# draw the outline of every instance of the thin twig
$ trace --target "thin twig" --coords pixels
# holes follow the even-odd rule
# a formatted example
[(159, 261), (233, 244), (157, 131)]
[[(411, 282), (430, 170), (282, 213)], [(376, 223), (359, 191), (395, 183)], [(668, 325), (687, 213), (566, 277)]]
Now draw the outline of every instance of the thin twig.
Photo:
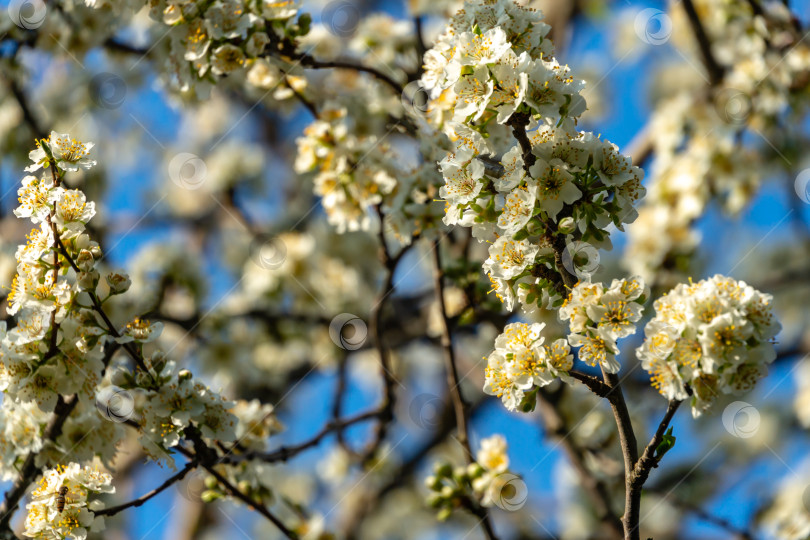
[(197, 466), (196, 462), (190, 461), (179, 471), (170, 477), (156, 488), (137, 498), (128, 502), (115, 506), (107, 508), (94, 512), (95, 515), (108, 516), (114, 515), (130, 507), (139, 507), (172, 485), (180, 481), (192, 470)]
[(674, 415), (682, 402), (681, 400), (670, 400), (665, 414), (660, 422), (654, 435), (644, 450), (641, 456), (638, 460), (632, 472), (634, 489), (635, 488), (640, 490), (649, 475), (651, 469), (657, 467), (661, 457), (654, 455), (658, 446), (662, 441), (665, 433)]
[[(440, 245), (441, 236), (437, 236), (433, 244), (434, 266), (434, 284), (440, 312), (440, 319), (442, 323), (441, 334), (441, 342), (445, 364), (448, 388), (453, 405), (456, 421), (458, 439), (464, 450), (467, 463), (473, 463), (474, 459), (469, 440), (467, 413), (468, 407), (461, 393), (461, 380), (458, 373), (455, 352), (453, 348), (451, 331), (444, 294), (444, 275), (441, 262)], [(491, 540), (497, 540), (488, 511), (484, 507), (477, 506), (471, 509), (480, 520), (481, 526), (487, 538)]]
[(298, 535), (286, 527), (281, 520), (277, 517), (264, 505), (254, 500), (248, 495), (244, 493), (236, 487), (213, 467), (209, 465), (204, 465), (204, 467), (211, 475), (215, 477), (220, 484), (234, 497), (245, 503), (248, 507), (256, 510), (275, 525), (283, 535), (290, 539), (294, 540), (298, 540)]
[(242, 454), (225, 456), (218, 459), (218, 463), (231, 464), (247, 461), (260, 460), (268, 463), (283, 462), (310, 448), (317, 446), (322, 440), (332, 432), (365, 421), (380, 417), (383, 412), (380, 408), (360, 414), (349, 418), (330, 421), (314, 436), (310, 439), (304, 442), (294, 445), (281, 447), (272, 451), (260, 453), (256, 452), (250, 452)]

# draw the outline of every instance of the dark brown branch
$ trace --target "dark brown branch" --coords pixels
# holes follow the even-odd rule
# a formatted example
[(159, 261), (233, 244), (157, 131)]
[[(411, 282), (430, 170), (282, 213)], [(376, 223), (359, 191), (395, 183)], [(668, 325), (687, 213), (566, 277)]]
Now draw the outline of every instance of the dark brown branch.
[[(469, 440), (467, 417), (468, 407), (461, 393), (461, 380), (458, 373), (455, 352), (453, 348), (450, 324), (447, 313), (447, 308), (444, 296), (444, 275), (441, 262), (440, 243), (441, 237), (437, 236), (433, 244), (434, 266), (434, 286), (440, 311), (441, 329), (441, 342), (445, 364), (448, 388), (453, 405), (457, 428), (457, 437), (464, 450), (467, 463), (473, 463), (474, 459)], [(497, 540), (488, 511), (484, 507), (477, 506), (471, 510), (480, 520), (481, 526), (487, 538), (491, 540)]]
[(567, 372), (571, 377), (583, 383), (595, 394), (600, 397), (606, 397), (611, 390), (612, 389), (596, 377), (574, 370)]
[(294, 540), (298, 539), (298, 535), (289, 529), (272, 513), (262, 504), (254, 500), (249, 496), (234, 486), (212, 466), (208, 465), (203, 467), (234, 497), (245, 503), (248, 507), (257, 511), (274, 524), (285, 537)]
[(629, 413), (620, 385), (618, 377), (614, 374), (608, 373), (602, 368), (604, 382), (610, 389), (607, 395), (617, 425), (624, 463), (625, 475), (625, 509), (622, 521), (626, 540), (639, 540), (639, 533), (638, 529), (640, 506), (640, 490), (634, 490), (631, 485), (633, 473), (638, 457), (638, 447)]
[(389, 424), (392, 420), (396, 397), (394, 390), (395, 380), (393, 375), (390, 351), (384, 342), (383, 321), (383, 311), (387, 300), (394, 292), (394, 277), (396, 269), (401, 259), (413, 244), (403, 247), (396, 255), (392, 255), (385, 238), (384, 229), (384, 215), (380, 205), (376, 205), (375, 209), (379, 219), (379, 259), (385, 269), (385, 276), (383, 284), (373, 306), (370, 318), (371, 328), (380, 361), (380, 370), (383, 383), (383, 396), (380, 408), (381, 412), (372, 440), (363, 453), (362, 460), (366, 463), (372, 458), (379, 448), (387, 433)]
[(579, 476), (581, 485), (591, 501), (597, 516), (604, 527), (604, 534), (610, 535), (608, 538), (621, 539), (623, 535), (622, 523), (613, 511), (611, 503), (613, 497), (604, 481), (598, 479), (586, 466), (584, 451), (576, 445), (570, 437), (570, 427), (566, 425), (565, 421), (556, 408), (561, 393), (552, 394), (548, 390), (541, 388), (538, 393), (538, 401), (543, 418), (546, 433), (556, 438)]
[(165, 490), (172, 485), (180, 481), (192, 470), (196, 467), (196, 462), (192, 461), (186, 464), (180, 471), (170, 477), (159, 486), (143, 495), (129, 502), (97, 511), (94, 511), (95, 515), (108, 516), (114, 515), (122, 511), (131, 507), (140, 507), (149, 500)]
[(723, 80), (724, 70), (716, 60), (711, 49), (711, 43), (699, 17), (695, 8), (692, 0), (683, 0), (683, 6), (700, 50), (702, 59), (707, 71), (711, 85), (716, 86)]
[(440, 311), (441, 329), (441, 344), (443, 351), (448, 388), (455, 414), (458, 439), (464, 450), (466, 458), (469, 464), (475, 460), (469, 442), (467, 419), (466, 415), (468, 407), (461, 393), (461, 382), (458, 372), (455, 353), (452, 344), (451, 331), (444, 294), (444, 275), (441, 264), (440, 243), (440, 237), (437, 237), (433, 244), (434, 263), (433, 276), (437, 300)]
[(365, 421), (380, 417), (384, 412), (380, 409), (376, 409), (346, 419), (334, 420), (329, 422), (313, 437), (305, 442), (289, 446), (283, 446), (275, 450), (261, 453), (255, 452), (250, 452), (242, 454), (225, 456), (219, 459), (217, 463), (230, 464), (239, 463), (244, 461), (259, 460), (270, 463), (279, 462), (284, 462), (307, 449), (317, 446), (322, 440), (332, 432)]
[(653, 468), (657, 467), (661, 457), (655, 455), (656, 449), (663, 439), (665, 433), (674, 415), (683, 401), (677, 400), (673, 400), (668, 403), (667, 411), (659, 424), (657, 430), (640, 457), (635, 466), (632, 473), (632, 478), (633, 488), (640, 491), (650, 472)]
[(374, 68), (343, 59), (339, 59), (328, 61), (317, 60), (306, 54), (298, 56), (302, 66), (314, 69), (323, 69), (327, 68), (346, 69), (361, 72), (368, 73), (387, 85), (398, 94), (404, 93), (404, 87), (391, 77), (384, 73)]
[[(108, 331), (114, 337), (118, 339), (121, 335), (104, 310), (100, 300), (95, 292), (90, 290), (86, 291), (91, 299), (93, 309), (102, 319)], [(123, 347), (141, 370), (146, 374), (150, 373), (147, 368), (141, 353), (130, 343), (123, 344)], [(71, 267), (77, 274), (81, 272), (64, 245), (58, 234), (55, 234), (56, 244), (63, 257), (67, 260)]]

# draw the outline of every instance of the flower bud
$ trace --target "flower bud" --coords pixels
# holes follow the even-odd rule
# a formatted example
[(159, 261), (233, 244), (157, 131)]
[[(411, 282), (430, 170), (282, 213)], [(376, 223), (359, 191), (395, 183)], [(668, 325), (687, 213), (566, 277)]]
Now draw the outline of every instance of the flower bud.
[(120, 294), (126, 292), (131, 285), (131, 281), (129, 277), (126, 273), (116, 271), (111, 273), (106, 276), (106, 281), (110, 288), (111, 294)]
[(434, 471), (436, 475), (440, 478), (445, 477), (450, 477), (452, 473), (452, 467), (449, 463), (443, 462), (437, 462), (434, 467)]
[(189, 370), (185, 369), (184, 369), (178, 372), (178, 381), (182, 381), (191, 379), (192, 378), (192, 374)]
[(88, 271), (93, 267), (95, 260), (90, 251), (86, 249), (82, 249), (79, 253), (76, 259), (76, 263), (79, 268), (84, 271)]
[(559, 221), (558, 227), (558, 231), (563, 234), (569, 234), (573, 233), (576, 229), (576, 224), (575, 220), (571, 217), (566, 217)]
[(453, 480), (459, 484), (465, 483), (468, 479), (466, 473), (466, 467), (460, 466), (454, 469), (453, 474)]
[(209, 475), (205, 477), (204, 483), (206, 487), (210, 490), (211, 490), (215, 489), (218, 485), (218, 481), (215, 476)]
[(482, 476), (484, 472), (483, 468), (480, 464), (476, 463), (472, 463), (467, 466), (467, 473), (471, 478), (476, 479)]
[(208, 503), (212, 502), (223, 497), (221, 494), (215, 491), (207, 490), (202, 493), (201, 498), (203, 502)]
[(100, 276), (96, 270), (92, 270), (84, 272), (80, 272), (77, 277), (77, 282), (81, 288), (87, 290), (91, 290), (95, 288)]
[(431, 475), (426, 478), (424, 482), (426, 487), (434, 491), (441, 489), (442, 483), (440, 479), (435, 476)]

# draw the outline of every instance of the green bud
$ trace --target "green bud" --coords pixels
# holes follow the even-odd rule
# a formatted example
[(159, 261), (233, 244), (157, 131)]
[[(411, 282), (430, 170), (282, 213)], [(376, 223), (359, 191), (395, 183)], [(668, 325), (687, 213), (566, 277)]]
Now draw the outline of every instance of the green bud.
[(431, 475), (425, 479), (425, 486), (429, 489), (436, 491), (440, 490), (442, 486), (442, 481), (435, 476)]
[(563, 234), (569, 234), (573, 233), (576, 229), (576, 223), (572, 217), (566, 217), (559, 221), (558, 227), (558, 231)]
[(221, 498), (223, 498), (221, 494), (215, 491), (208, 490), (203, 492), (201, 496), (202, 502), (209, 503)]
[(484, 468), (480, 464), (476, 463), (472, 463), (467, 466), (467, 473), (472, 479), (476, 479), (481, 477), (484, 473)]
[(453, 478), (457, 484), (461, 484), (465, 483), (468, 479), (466, 473), (466, 468), (462, 466), (454, 468), (453, 474)]
[(445, 462), (437, 462), (434, 466), (434, 472), (437, 477), (442, 478), (450, 477), (452, 474), (452, 467), (449, 463)]
[(450, 517), (452, 513), (452, 509), (450, 508), (442, 508), (437, 514), (437, 519), (440, 521), (445, 521)]

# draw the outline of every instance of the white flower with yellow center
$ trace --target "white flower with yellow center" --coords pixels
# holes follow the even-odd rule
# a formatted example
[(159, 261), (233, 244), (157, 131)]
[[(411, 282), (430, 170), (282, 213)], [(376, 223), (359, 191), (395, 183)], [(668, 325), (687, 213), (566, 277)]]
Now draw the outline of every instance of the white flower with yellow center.
[(251, 19), (255, 17), (245, 11), (245, 9), (241, 2), (237, 0), (215, 1), (205, 12), (205, 20), (208, 31), (212, 38), (218, 40), (225, 38), (246, 38), (248, 30), (251, 24)]
[(212, 41), (205, 27), (204, 19), (200, 18), (191, 21), (188, 25), (184, 42), (186, 49), (184, 55), (184, 59), (191, 62), (203, 60), (207, 54)]
[(560, 308), (558, 313), (561, 321), (569, 321), (569, 325), (572, 332), (578, 333), (583, 332), (589, 320), (587, 312), (587, 308), (598, 304), (604, 292), (604, 288), (601, 283), (597, 283), (579, 282), (571, 291), (568, 297)]
[(574, 347), (580, 347), (579, 352), (579, 359), (592, 366), (600, 365), (607, 373), (616, 373), (620, 370), (620, 365), (615, 356), (619, 351), (615, 341), (604, 328), (599, 328), (595, 329), (589, 329), (587, 333), (581, 334), (572, 334), (568, 336), (569, 344)]
[(498, 111), (497, 122), (501, 124), (506, 123), (514, 112), (524, 101), (528, 85), (526, 70), (531, 61), (530, 56), (525, 51), (519, 57), (509, 50), (490, 70), (494, 79), (494, 89), (491, 99), (491, 106)]
[(472, 73), (462, 77), (454, 86), (454, 90), (457, 95), (457, 99), (455, 107), (454, 120), (458, 122), (464, 122), (468, 117), (474, 120), (478, 120), (488, 107), (490, 99), (494, 91), (494, 82), (490, 77), (489, 69), (484, 65), (475, 68)]
[(582, 193), (573, 182), (574, 177), (567, 169), (565, 164), (557, 159), (553, 159), (548, 163), (539, 158), (530, 170), (531, 177), (536, 181), (538, 204), (554, 220), (565, 204), (572, 204), (581, 198)]
[(502, 472), (508, 469), (509, 463), (509, 459), (507, 453), (507, 445), (506, 440), (502, 435), (496, 434), (481, 441), (480, 449), (476, 454), (476, 462), (488, 471)]
[(643, 367), (651, 374), (653, 385), (668, 398), (685, 399), (686, 385), (692, 388), (691, 402), (693, 416), (697, 417), (710, 407), (719, 394), (740, 393), (748, 391), (767, 373), (767, 366), (776, 356), (771, 340), (779, 330), (779, 323), (774, 320), (770, 305), (770, 296), (759, 292), (744, 283), (717, 274), (712, 278), (695, 283), (679, 285), (655, 302), (656, 315), (645, 327), (646, 342), (635, 351)]
[(227, 43), (220, 46), (212, 52), (211, 63), (212, 72), (218, 75), (227, 74), (239, 69), (244, 65), (245, 57), (242, 49), (233, 45)]
[(450, 161), (443, 161), (440, 166), (446, 184), (441, 187), (439, 193), (451, 206), (449, 211), (455, 211), (454, 206), (474, 201), (478, 196), (484, 184), (482, 180), (485, 171), (483, 163), (475, 158), (465, 162), (457, 163)]
[(45, 471), (36, 489), (32, 492), (31, 501), (26, 507), (27, 512), (24, 535), (34, 538), (84, 540), (90, 532), (101, 532), (104, 528), (104, 518), (95, 516), (90, 508), (97, 510), (104, 506), (98, 501), (93, 501), (88, 504), (88, 495), (98, 493), (112, 493), (116, 490), (111, 484), (112, 478), (109, 474), (87, 467), (82, 467), (76, 463), (71, 463), (66, 466), (59, 466)]
[(52, 176), (48, 174), (40, 178), (33, 176), (27, 176), (22, 179), (22, 187), (18, 189), (18, 198), (20, 206), (14, 209), (14, 214), (19, 218), (30, 218), (33, 223), (41, 222), (45, 221), (51, 210), (49, 197), (53, 186)]
[(503, 156), (500, 162), (504, 169), (504, 174), (494, 181), (494, 185), (497, 190), (501, 192), (508, 192), (515, 188), (526, 176), (522, 154), (519, 145), (515, 145), (507, 152)]
[[(544, 340), (540, 333), (546, 325), (542, 323), (527, 324), (523, 323), (513, 323), (505, 326), (504, 332), (495, 339), (495, 349), (487, 358), (488, 362), (485, 372), (484, 393), (500, 397), (508, 410), (515, 410), (524, 397), (524, 392), (535, 386), (544, 386), (552, 382), (557, 372), (548, 365), (546, 354), (548, 350), (543, 346)], [(560, 356), (564, 351), (552, 345), (557, 362), (564, 366), (566, 359)]]
[(524, 227), (532, 217), (536, 198), (535, 199), (534, 190), (521, 186), (513, 190), (506, 198), (502, 212), (498, 219), (498, 225), (503, 231), (505, 235), (512, 236)]
[(544, 346), (546, 363), (551, 372), (558, 376), (565, 375), (573, 368), (573, 356), (568, 342), (565, 338), (560, 338), (551, 343)]
[[(76, 171), (80, 168), (89, 169), (97, 163), (88, 157), (89, 152), (94, 146), (93, 142), (84, 143), (71, 138), (69, 134), (62, 134), (52, 131), (46, 141), (51, 154), (59, 168), (69, 171)], [(29, 153), (29, 158), (35, 163), (24, 170), (33, 172), (44, 166), (47, 159), (47, 154), (37, 141), (37, 148)]]
[(515, 278), (530, 266), (534, 264), (535, 257), (539, 251), (539, 246), (533, 244), (526, 240), (516, 241), (503, 235), (489, 247), (489, 257), (482, 266), (493, 277), (507, 280)]
[(502, 28), (496, 27), (483, 33), (465, 32), (456, 37), (456, 50), (452, 60), (463, 66), (483, 66), (497, 62), (511, 47), (506, 34)]
[(58, 189), (52, 193), (55, 211), (53, 220), (59, 228), (77, 233), (82, 232), (86, 223), (95, 215), (95, 203), (87, 201), (83, 192), (79, 190), (68, 190)]
[(594, 321), (598, 328), (604, 328), (613, 340), (623, 338), (635, 333), (636, 328), (634, 323), (640, 319), (643, 309), (641, 305), (635, 302), (625, 300), (621, 296), (609, 291), (602, 296), (598, 305), (587, 306), (586, 312), (590, 320)]

